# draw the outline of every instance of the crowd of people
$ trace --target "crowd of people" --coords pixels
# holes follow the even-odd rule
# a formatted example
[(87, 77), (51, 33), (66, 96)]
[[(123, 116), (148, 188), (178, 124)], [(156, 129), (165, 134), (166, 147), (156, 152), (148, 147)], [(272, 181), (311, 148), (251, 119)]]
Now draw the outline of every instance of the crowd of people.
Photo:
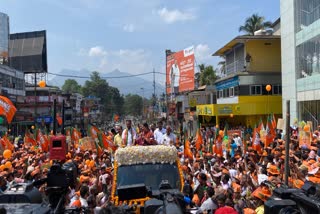
[[(134, 127), (131, 121), (127, 120), (125, 126), (117, 125), (106, 132), (116, 147), (162, 145), (175, 146), (179, 156), (185, 184), (183, 190), (183, 194), (191, 199), (194, 207), (199, 207), (198, 213), (255, 213), (260, 214), (264, 213), (264, 203), (272, 194), (273, 189), (284, 184), (284, 176), (285, 142), (281, 134), (277, 135), (268, 146), (261, 144), (259, 151), (250, 138), (246, 139), (238, 134), (234, 134), (227, 139), (227, 146), (223, 146), (219, 151), (219, 145), (225, 144), (226, 138), (222, 138), (216, 130), (203, 126), (196, 137), (189, 137), (182, 133), (176, 135), (169, 124), (165, 126), (162, 121), (150, 125), (146, 123)], [(65, 207), (85, 207), (92, 213), (103, 213), (110, 205), (110, 194), (113, 178), (113, 164), (114, 150), (104, 150), (100, 153), (95, 150), (84, 151), (73, 145), (69, 145), (66, 157), (66, 162), (74, 162), (80, 171), (76, 183), (71, 187), (66, 195)], [(17, 140), (11, 152), (6, 149), (0, 157), (0, 193), (3, 193), (15, 184), (35, 182), (45, 178), (53, 163), (49, 154), (41, 151), (41, 147), (33, 146)], [(320, 183), (320, 129), (312, 132), (312, 141), (310, 147), (300, 147), (296, 129), (292, 131), (290, 146), (290, 168), (289, 187), (301, 188), (306, 181)], [(44, 200), (48, 200), (46, 192), (46, 184), (37, 186), (43, 195)], [(184, 143), (188, 141), (188, 149)], [(201, 138), (201, 143), (199, 146), (199, 138)]]

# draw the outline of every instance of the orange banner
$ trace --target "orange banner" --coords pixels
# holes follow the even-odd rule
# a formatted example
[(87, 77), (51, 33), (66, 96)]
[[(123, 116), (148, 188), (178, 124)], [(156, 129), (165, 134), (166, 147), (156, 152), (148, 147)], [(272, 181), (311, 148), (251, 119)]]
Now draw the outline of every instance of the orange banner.
[(166, 80), (167, 86), (166, 90), (167, 94), (175, 93), (178, 92), (189, 91), (194, 89), (194, 47), (192, 46), (190, 47), (175, 53), (168, 55), (166, 59)]
[(0, 115), (4, 115), (10, 124), (16, 112), (16, 108), (15, 107), (11, 101), (11, 100), (6, 97), (2, 96), (0, 96)]

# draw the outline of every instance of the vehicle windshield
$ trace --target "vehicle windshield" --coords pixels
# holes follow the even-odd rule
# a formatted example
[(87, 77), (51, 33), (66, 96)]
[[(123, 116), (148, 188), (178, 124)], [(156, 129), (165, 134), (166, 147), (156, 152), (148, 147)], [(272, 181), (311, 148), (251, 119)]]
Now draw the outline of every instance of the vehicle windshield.
[(128, 185), (139, 184), (143, 183), (147, 186), (152, 188), (152, 190), (158, 190), (160, 184), (162, 180), (167, 180), (173, 189), (180, 189), (181, 187), (178, 168), (175, 164), (162, 164), (154, 164), (134, 165), (122, 166), (118, 167), (117, 182), (117, 187)]

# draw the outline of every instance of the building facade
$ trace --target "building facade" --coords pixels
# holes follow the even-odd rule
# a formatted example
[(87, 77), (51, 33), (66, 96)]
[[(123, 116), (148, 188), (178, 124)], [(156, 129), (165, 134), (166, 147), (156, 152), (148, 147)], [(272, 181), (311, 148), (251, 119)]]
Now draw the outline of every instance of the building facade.
[(290, 100), (290, 120), (291, 124), (296, 117), (299, 120), (312, 121), (314, 126), (318, 126), (320, 117), (320, 1), (314, 0), (284, 0), (280, 2), (280, 9), (282, 26), (281, 30), (282, 54), (282, 74), (283, 96), (283, 112), (286, 113), (286, 101)]
[[(281, 47), (280, 36), (271, 34), (263, 33), (262, 35), (244, 36), (239, 36), (232, 40), (214, 53), (213, 55), (225, 58), (225, 73), (223, 77), (215, 82), (216, 94), (216, 104), (197, 105), (197, 114), (205, 118), (208, 122), (212, 116), (215, 120), (215, 124), (222, 126), (226, 123), (233, 126), (254, 126), (261, 119), (265, 119), (272, 113), (278, 117), (282, 114), (281, 93), (282, 95), (281, 78)], [(267, 91), (266, 86), (271, 84), (271, 90)]]
[(9, 19), (8, 15), (0, 12), (0, 64), (7, 64), (8, 62), (9, 43), (9, 36), (10, 32), (9, 27)]

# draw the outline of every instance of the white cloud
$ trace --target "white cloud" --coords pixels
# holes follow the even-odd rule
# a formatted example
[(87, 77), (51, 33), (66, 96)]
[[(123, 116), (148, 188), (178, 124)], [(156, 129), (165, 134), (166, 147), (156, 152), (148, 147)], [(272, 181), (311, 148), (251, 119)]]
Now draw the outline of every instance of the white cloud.
[(179, 10), (169, 10), (165, 7), (163, 8), (158, 10), (157, 12), (158, 14), (165, 22), (170, 24), (175, 22), (180, 21), (192, 20), (196, 18), (196, 17), (193, 13), (189, 12), (183, 12)]
[(210, 49), (208, 45), (206, 44), (198, 44), (195, 48), (195, 55), (196, 59), (198, 62), (199, 63), (203, 63), (212, 59)]
[(91, 48), (90, 49), (88, 53), (89, 56), (92, 57), (99, 57), (106, 56), (107, 54), (107, 52), (103, 49), (104, 48), (100, 46), (96, 46)]
[(126, 32), (129, 32), (130, 33), (135, 31), (135, 26), (132, 24), (127, 24), (123, 26), (123, 30)]

